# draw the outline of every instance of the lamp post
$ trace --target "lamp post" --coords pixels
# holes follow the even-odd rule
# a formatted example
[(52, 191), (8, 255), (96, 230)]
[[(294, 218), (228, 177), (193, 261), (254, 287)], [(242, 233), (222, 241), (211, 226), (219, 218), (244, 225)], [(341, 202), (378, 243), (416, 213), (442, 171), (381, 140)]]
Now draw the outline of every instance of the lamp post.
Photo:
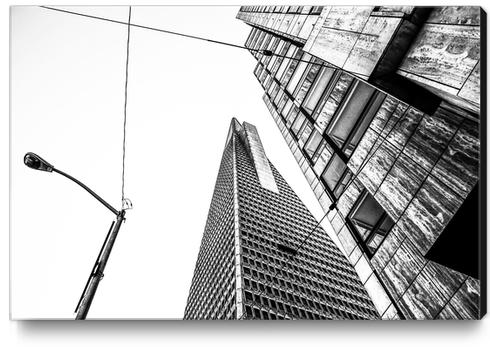
[(122, 223), (125, 219), (125, 210), (118, 211), (83, 183), (62, 171), (57, 169), (35, 153), (29, 152), (24, 155), (24, 164), (30, 168), (47, 172), (55, 172), (69, 179), (77, 184), (87, 191), (113, 213), (116, 215), (116, 221), (112, 223), (87, 282), (75, 310), (76, 316), (76, 320), (84, 320), (89, 310), (99, 284), (104, 275), (104, 271), (117, 236)]

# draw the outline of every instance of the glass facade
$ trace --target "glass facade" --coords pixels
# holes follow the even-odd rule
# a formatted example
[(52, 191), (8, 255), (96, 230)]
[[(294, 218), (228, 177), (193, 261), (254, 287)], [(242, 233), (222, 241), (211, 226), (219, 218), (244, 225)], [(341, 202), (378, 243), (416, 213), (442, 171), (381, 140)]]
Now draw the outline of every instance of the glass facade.
[[(407, 62), (419, 53), (430, 27), (450, 28), (457, 38), (467, 31), (460, 19), (473, 23), (474, 35), (479, 35), (480, 9), (467, 7), (433, 8), (370, 6), (327, 6), (316, 8), (309, 6), (243, 6), (236, 17), (252, 26), (245, 47), (252, 49), (262, 49), (263, 40), (279, 41), (270, 57), (256, 51), (250, 52), (258, 62), (254, 72), (265, 93), (263, 99), (297, 162), (328, 217), (345, 251), (383, 319), (476, 319), (485, 311), (479, 294), (486, 284), (473, 275), (482, 269), (480, 263), (463, 273), (457, 270), (469, 268), (463, 261), (445, 261), (441, 264), (434, 261), (454, 252), (445, 240), (454, 237), (454, 216), (478, 182), (480, 166), (479, 114), (464, 100), (465, 96), (447, 97), (447, 90), (434, 91), (434, 84), (427, 90), (400, 77), (413, 78), (412, 73), (402, 73), (388, 57), (409, 42), (413, 42), (413, 47), (405, 47), (411, 55), (401, 63), (404, 70)], [(410, 41), (395, 23), (422, 27), (420, 37)], [(470, 255), (483, 250), (477, 242), (460, 248), (461, 253)], [(292, 12), (299, 16), (278, 27), (272, 25), (282, 16), (287, 19)], [(441, 66), (445, 66), (441, 55), (433, 56), (429, 45), (424, 52)], [(479, 42), (469, 40), (466, 48), (479, 51)], [(412, 20), (420, 15), (428, 16), (430, 22)], [(459, 18), (457, 22), (449, 19), (443, 13)], [(382, 41), (373, 43), (372, 32)], [(382, 79), (377, 77), (381, 69), (384, 74)], [(471, 63), (479, 65), (477, 56)], [(436, 242), (442, 233), (444, 241)], [(382, 27), (372, 23), (385, 23)]]
[[(285, 45), (289, 45), (287, 56), (294, 56), (302, 61), (284, 59), (276, 73), (267, 69), (270, 57), (253, 52), (259, 62), (255, 70), (255, 74), (264, 87), (270, 100), (291, 132), (293, 137), (304, 151), (333, 201), (342, 194), (350, 177), (347, 167), (347, 162), (386, 96), (367, 84), (354, 79), (341, 71), (312, 57), (293, 44), (283, 41), (284, 45), (278, 44), (275, 53), (279, 54)], [(254, 27), (247, 41), (248, 48), (255, 49), (262, 47), (262, 41), (274, 36)]]

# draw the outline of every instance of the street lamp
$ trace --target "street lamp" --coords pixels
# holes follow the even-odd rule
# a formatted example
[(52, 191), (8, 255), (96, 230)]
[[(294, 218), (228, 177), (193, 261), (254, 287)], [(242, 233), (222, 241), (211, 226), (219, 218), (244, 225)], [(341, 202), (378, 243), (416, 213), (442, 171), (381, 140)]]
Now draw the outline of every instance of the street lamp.
[(118, 233), (122, 223), (125, 219), (125, 210), (118, 211), (93, 191), (80, 181), (56, 168), (38, 155), (29, 151), (24, 157), (24, 164), (30, 168), (47, 172), (56, 172), (76, 183), (88, 192), (113, 213), (116, 215), (116, 221), (112, 223), (86, 284), (75, 310), (77, 320), (85, 320), (100, 281), (104, 275), (104, 270), (106, 266)]

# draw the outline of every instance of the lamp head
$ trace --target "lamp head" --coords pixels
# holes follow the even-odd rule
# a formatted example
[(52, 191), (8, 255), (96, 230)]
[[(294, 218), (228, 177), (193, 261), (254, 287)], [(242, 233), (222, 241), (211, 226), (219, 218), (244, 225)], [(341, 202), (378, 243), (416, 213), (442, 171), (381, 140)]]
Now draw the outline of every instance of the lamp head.
[(25, 154), (24, 159), (24, 164), (30, 168), (42, 171), (51, 172), (53, 171), (54, 167), (54, 166), (50, 164), (45, 160), (36, 154), (31, 152), (29, 152)]

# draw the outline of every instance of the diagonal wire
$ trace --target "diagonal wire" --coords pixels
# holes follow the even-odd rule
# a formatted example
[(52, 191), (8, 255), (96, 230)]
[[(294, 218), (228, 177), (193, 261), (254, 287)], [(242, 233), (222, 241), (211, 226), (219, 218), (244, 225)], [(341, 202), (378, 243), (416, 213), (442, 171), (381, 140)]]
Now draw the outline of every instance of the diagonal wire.
[(246, 47), (239, 45), (206, 38), (188, 34), (181, 33), (173, 31), (142, 25), (132, 23), (128, 23), (104, 17), (97, 16), (85, 14), (67, 10), (45, 6), (39, 6), (42, 8), (46, 9), (80, 16), (119, 24), (127, 25), (144, 29), (170, 34), (176, 35), (193, 39), (201, 40), (213, 43), (225, 45), (238, 48), (246, 49)]
[(122, 196), (122, 207), (124, 210), (125, 190), (125, 167), (126, 145), (126, 134), (127, 112), (127, 100), (128, 78), (129, 52), (130, 42), (130, 38), (131, 6), (129, 6), (129, 13), (127, 27), (127, 36), (126, 55), (125, 78), (124, 104), (124, 111), (123, 134), (123, 139), (122, 162), (122, 186), (121, 190)]
[(297, 61), (302, 62), (306, 62), (313, 65), (319, 65), (323, 66), (326, 64), (300, 59), (301, 58), (290, 57), (272, 52), (273, 51), (262, 49), (255, 49), (249, 48), (244, 46), (226, 42), (216, 40), (193, 35), (181, 33), (177, 32), (148, 26), (121, 21), (116, 20), (103, 17), (85, 14), (67, 10), (45, 6), (39, 6), (42, 8), (49, 10), (80, 16), (93, 19), (105, 21), (118, 24), (140, 28), (183, 37), (189, 38), (232, 47), (241, 49), (245, 49), (251, 52), (255, 52), (263, 54), (267, 56), (275, 56), (283, 58)]

